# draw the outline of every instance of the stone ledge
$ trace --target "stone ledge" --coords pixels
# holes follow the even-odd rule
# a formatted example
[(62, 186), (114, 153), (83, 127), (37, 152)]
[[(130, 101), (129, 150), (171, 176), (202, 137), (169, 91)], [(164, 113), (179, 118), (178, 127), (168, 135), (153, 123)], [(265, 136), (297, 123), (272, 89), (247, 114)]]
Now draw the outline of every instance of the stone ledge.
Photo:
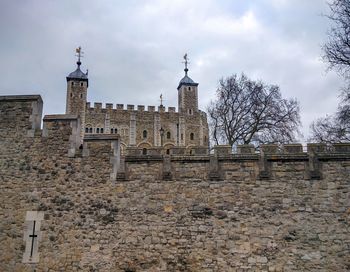
[(0, 101), (29, 101), (38, 100), (42, 102), (42, 100), (41, 95), (9, 95), (5, 96), (0, 96)]
[(97, 141), (110, 140), (108, 141), (119, 140), (120, 138), (121, 137), (117, 134), (92, 134), (90, 135), (85, 135), (84, 137), (84, 141)]
[(138, 155), (134, 156), (132, 155), (129, 155), (125, 156), (125, 162), (144, 162), (155, 161), (159, 161), (163, 162), (163, 156), (161, 155)]
[(77, 115), (63, 114), (57, 114), (55, 115), (45, 115), (43, 120), (45, 121), (49, 121), (64, 120), (77, 120), (78, 118), (78, 116)]

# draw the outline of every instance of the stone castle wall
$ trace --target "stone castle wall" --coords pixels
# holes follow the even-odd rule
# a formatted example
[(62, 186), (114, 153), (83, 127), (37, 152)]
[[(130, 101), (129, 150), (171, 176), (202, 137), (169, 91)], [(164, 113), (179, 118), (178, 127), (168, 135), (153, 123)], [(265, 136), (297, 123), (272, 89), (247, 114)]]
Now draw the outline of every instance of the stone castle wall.
[[(144, 105), (138, 105), (137, 108), (133, 105), (127, 105), (125, 110), (123, 104), (117, 104), (115, 109), (112, 104), (107, 102), (104, 108), (101, 103), (94, 103), (94, 108), (89, 101), (86, 105), (85, 125), (88, 130), (90, 127), (95, 134), (98, 127), (100, 134), (103, 127), (103, 134), (115, 133), (116, 130), (121, 138), (121, 142), (123, 150), (129, 146), (136, 146), (142, 148), (147, 148), (163, 146), (167, 149), (176, 146), (183, 146), (187, 147), (200, 146), (208, 146), (209, 141), (208, 137), (209, 133), (207, 123), (207, 118), (205, 113), (201, 111), (196, 112), (190, 115), (186, 112), (182, 114), (176, 112), (175, 107), (170, 107), (166, 110), (165, 106), (159, 106), (157, 110), (154, 106), (148, 106), (146, 110)], [(161, 127), (164, 131), (164, 135), (161, 136), (160, 131)], [(148, 133), (144, 138), (144, 131)]]
[[(241, 147), (238, 154), (231, 154), (231, 150), (224, 146), (216, 148), (216, 154), (208, 155), (206, 149), (194, 148), (192, 155), (186, 155), (184, 148), (173, 148), (171, 156), (163, 155), (156, 147), (150, 155), (141, 156), (139, 148), (129, 148), (119, 162), (118, 135), (92, 135), (85, 138), (82, 146), (79, 138), (80, 124), (79, 119), (72, 115), (44, 116), (43, 129), (40, 129), (42, 102), (40, 96), (0, 97), (0, 271), (98, 271), (349, 271), (350, 229), (350, 150), (349, 145), (335, 145), (330, 152), (321, 145), (309, 145), (309, 153), (302, 152), (299, 145), (289, 145), (278, 151), (276, 146), (265, 146), (261, 155), (254, 153), (251, 147)], [(44, 211), (44, 219), (41, 223), (42, 236), (39, 245), (40, 262), (33, 264), (21, 263), (25, 244), (23, 240), (25, 215), (27, 211)]]

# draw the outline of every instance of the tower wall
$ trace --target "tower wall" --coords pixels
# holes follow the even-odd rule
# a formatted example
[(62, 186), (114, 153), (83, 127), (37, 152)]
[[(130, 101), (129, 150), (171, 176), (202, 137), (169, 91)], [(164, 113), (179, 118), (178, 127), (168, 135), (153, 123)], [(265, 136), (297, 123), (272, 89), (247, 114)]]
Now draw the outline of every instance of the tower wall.
[(79, 116), (81, 121), (81, 130), (80, 135), (82, 139), (84, 135), (85, 122), (86, 117), (86, 107), (87, 93), (88, 83), (85, 81), (83, 81), (71, 79), (72, 80), (67, 80), (67, 87), (66, 110), (66, 114), (71, 114)]

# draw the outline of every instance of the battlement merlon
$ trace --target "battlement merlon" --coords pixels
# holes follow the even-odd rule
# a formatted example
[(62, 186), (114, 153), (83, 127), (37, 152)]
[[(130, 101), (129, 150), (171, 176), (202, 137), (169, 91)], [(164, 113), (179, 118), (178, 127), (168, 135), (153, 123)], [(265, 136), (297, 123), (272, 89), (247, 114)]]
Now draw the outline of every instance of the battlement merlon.
[(106, 152), (110, 152), (110, 161), (111, 167), (110, 176), (110, 180), (113, 184), (116, 180), (118, 171), (120, 164), (120, 136), (117, 134), (100, 134), (96, 135), (85, 135), (84, 139), (83, 148), (83, 157), (87, 157), (91, 155), (95, 156), (98, 152), (96, 150), (104, 149)]
[[(159, 112), (164, 113), (162, 112), (176, 113), (176, 107), (170, 106), (167, 108), (163, 106), (158, 106), (157, 111), (156, 110), (156, 106), (147, 106), (147, 110), (145, 105), (137, 105), (137, 106), (129, 104), (126, 105), (126, 109), (124, 104), (116, 104), (116, 105), (115, 109), (113, 103), (105, 103), (105, 107), (103, 107), (103, 103), (99, 102), (95, 102), (93, 103), (93, 107), (91, 106), (92, 104), (91, 102), (86, 102), (86, 109), (94, 111), (95, 110), (101, 111), (104, 110), (123, 111), (128, 112), (126, 111), (141, 112)], [(206, 115), (206, 113), (202, 111), (199, 111), (201, 115), (207, 116)]]
[(62, 143), (68, 142), (68, 157), (74, 157), (77, 149), (78, 149), (81, 143), (81, 138), (80, 134), (81, 126), (80, 119), (77, 115), (65, 114), (57, 114), (55, 115), (45, 115), (43, 121), (43, 134), (42, 132), (43, 137), (49, 137), (54, 138), (58, 141), (62, 141)]
[[(9, 128), (13, 127), (14, 122), (17, 128), (21, 127), (29, 137), (34, 137), (35, 131), (40, 130), (41, 126), (42, 115), (43, 107), (43, 101), (40, 95), (11, 95), (7, 96), (0, 96), (1, 111), (4, 116), (1, 121), (1, 125)], [(23, 116), (23, 118), (19, 119), (19, 116)], [(9, 126), (10, 122), (13, 125)], [(15, 103), (17, 105), (14, 107)]]

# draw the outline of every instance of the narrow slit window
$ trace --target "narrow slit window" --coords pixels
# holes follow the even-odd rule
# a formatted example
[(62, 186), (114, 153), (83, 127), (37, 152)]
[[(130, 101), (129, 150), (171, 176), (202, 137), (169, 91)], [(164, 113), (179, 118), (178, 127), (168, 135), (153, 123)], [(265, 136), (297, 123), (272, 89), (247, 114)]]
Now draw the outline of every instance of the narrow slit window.
[(191, 133), (190, 136), (190, 140), (194, 140), (194, 133)]

